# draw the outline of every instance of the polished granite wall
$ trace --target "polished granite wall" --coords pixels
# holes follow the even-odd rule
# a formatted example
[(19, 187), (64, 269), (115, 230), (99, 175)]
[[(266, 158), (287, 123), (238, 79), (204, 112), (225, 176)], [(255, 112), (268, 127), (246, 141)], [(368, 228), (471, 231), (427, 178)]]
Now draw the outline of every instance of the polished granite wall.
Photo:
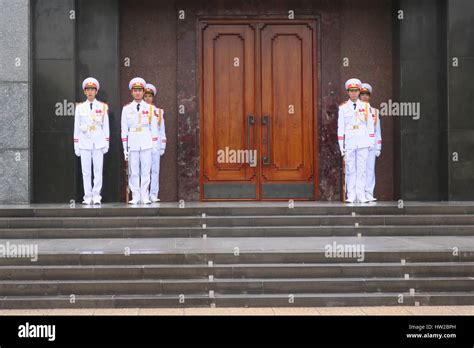
[[(128, 86), (130, 79), (138, 76), (155, 85), (157, 89), (156, 105), (165, 111), (165, 123), (167, 138), (167, 146), (165, 154), (160, 159), (160, 200), (165, 201), (176, 201), (182, 198), (178, 194), (178, 167), (188, 167), (188, 163), (182, 163), (178, 157), (178, 142), (177, 133), (178, 121), (182, 116), (177, 114), (177, 89), (176, 84), (177, 62), (176, 14), (173, 1), (160, 1), (138, 0), (134, 1), (122, 0), (120, 4), (120, 100), (122, 105), (129, 103), (132, 99)], [(125, 64), (125, 59), (129, 59), (130, 65)]]
[[(448, 66), (447, 70), (448, 78), (448, 96), (449, 100), (448, 117), (448, 152), (447, 156), (449, 165), (448, 181), (449, 189), (449, 200), (474, 200), (474, 86), (473, 82), (474, 72), (474, 1), (468, 0), (448, 0), (447, 9), (448, 16), (447, 20), (448, 28)], [(459, 161), (453, 161), (453, 153), (458, 153)], [(453, 63), (455, 57), (458, 61), (458, 66), (454, 68)]]
[(111, 135), (110, 149), (104, 159), (103, 202), (120, 201), (120, 184), (124, 175), (120, 168), (121, 151), (120, 138), (120, 110), (118, 84), (118, 3), (114, 0), (93, 1), (89, 0), (32, 0), (34, 46), (33, 51), (33, 111), (32, 115), (33, 133), (33, 202), (59, 202), (82, 201), (83, 192), (79, 158), (75, 156), (73, 149), (74, 104), (80, 102), (85, 100), (81, 85), (84, 78), (94, 75), (100, 82), (101, 86), (97, 99), (108, 103)]
[(394, 20), (394, 47), (397, 47), (394, 57), (395, 67), (394, 79), (397, 98), (401, 101), (413, 101), (421, 103), (421, 119), (399, 118), (395, 127), (397, 155), (395, 165), (396, 170), (397, 196), (411, 200), (472, 200), (474, 196), (474, 117), (474, 89), (471, 81), (474, 74), (474, 2), (470, 0), (421, 0), (415, 1), (402, 0), (395, 2), (394, 9), (402, 9), (405, 15), (403, 20)]
[(2, 105), (0, 113), (0, 203), (28, 203), (31, 195), (30, 134), (30, 71), (30, 9), (28, 0), (20, 0), (16, 1), (0, 0), (0, 94), (2, 98)]
[[(162, 157), (160, 195), (163, 201), (199, 200), (199, 127), (196, 54), (196, 25), (198, 16), (287, 16), (290, 9), (297, 15), (305, 15), (318, 18), (318, 62), (319, 66), (317, 130), (320, 151), (317, 158), (319, 170), (319, 200), (339, 200), (341, 187), (341, 160), (337, 144), (337, 112), (339, 103), (347, 98), (343, 86), (345, 79), (356, 76), (374, 85), (374, 104), (390, 99), (392, 93), (390, 0), (377, 1), (365, 0), (356, 3), (348, 0), (330, 1), (248, 1), (240, 2), (219, 0), (200, 2), (183, 0), (154, 2), (145, 0), (133, 1), (106, 1), (104, 5), (88, 0), (52, 1), (36, 0), (35, 35), (35, 81), (39, 81), (35, 86), (35, 143), (34, 150), (37, 155), (34, 167), (35, 201), (67, 201), (71, 198), (79, 199), (82, 192), (79, 165), (71, 149), (72, 119), (51, 117), (51, 106), (56, 99), (81, 100), (80, 80), (88, 74), (97, 76), (104, 85), (102, 99), (110, 99), (109, 105), (115, 114), (112, 118), (112, 131), (118, 128), (120, 106), (115, 97), (118, 91), (122, 105), (130, 101), (128, 82), (133, 76), (141, 76), (158, 86), (158, 105), (165, 109), (168, 145), (166, 154)], [(375, 194), (382, 200), (393, 200), (393, 163), (392, 120), (383, 120), (384, 151), (377, 165), (378, 183)], [(123, 200), (123, 165), (118, 138), (116, 131), (111, 137), (113, 147), (105, 162), (104, 201)], [(47, 162), (48, 148), (52, 145), (59, 147), (58, 161), (46, 168), (39, 164)], [(69, 7), (77, 11), (76, 21), (66, 20)], [(177, 20), (178, 10), (185, 10), (185, 20)], [(349, 66), (343, 66), (343, 58), (349, 58)], [(177, 113), (180, 106), (184, 106), (184, 114)], [(118, 66), (113, 53), (118, 53)], [(119, 45), (115, 44), (117, 30)], [(118, 84), (115, 75), (120, 75)]]
[(74, 122), (73, 113), (68, 113), (64, 110), (58, 110), (58, 116), (56, 110), (57, 103), (67, 104), (76, 102), (75, 89), (76, 78), (75, 73), (75, 20), (71, 19), (69, 12), (75, 10), (74, 0), (38, 0), (32, 2), (33, 50), (32, 54), (33, 62), (33, 111), (32, 115), (33, 137), (33, 202), (67, 202), (75, 197), (76, 159), (73, 151), (72, 130)]
[(397, 127), (396, 131), (398, 155), (397, 165), (399, 169), (397, 193), (398, 198), (410, 200), (442, 200), (446, 198), (447, 183), (446, 134), (447, 121), (446, 102), (446, 38), (446, 17), (443, 1), (419, 0), (420, 1), (400, 0), (395, 6), (395, 10), (403, 10), (403, 19), (394, 19), (394, 26), (397, 36), (395, 43), (398, 48), (396, 63), (396, 80), (398, 84), (396, 100), (402, 102), (413, 102), (420, 103), (420, 116), (417, 120), (410, 117), (396, 117)]
[[(249, 16), (262, 17), (266, 15), (287, 16), (290, 9), (299, 15), (315, 16), (319, 19), (318, 60), (320, 66), (319, 97), (321, 101), (317, 115), (317, 131), (320, 151), (317, 158), (319, 165), (319, 200), (339, 200), (341, 185), (341, 160), (337, 143), (337, 111), (339, 103), (346, 98), (343, 86), (345, 80), (350, 77), (358, 76), (374, 84), (376, 91), (375, 101), (384, 100), (391, 95), (391, 24), (390, 19), (391, 1), (378, 1), (376, 5), (368, 0), (355, 4), (351, 1), (301, 1), (296, 3), (289, 1), (247, 1), (243, 3), (227, 1), (213, 1), (201, 2), (178, 0), (175, 7), (176, 12), (169, 13), (169, 19), (179, 10), (185, 10), (186, 19), (177, 22), (177, 105), (184, 105), (186, 112), (178, 117), (178, 132), (177, 136), (178, 148), (178, 195), (180, 199), (191, 200), (199, 200), (199, 123), (197, 86), (199, 81), (196, 75), (196, 22), (199, 17), (208, 16)], [(389, 200), (393, 199), (392, 131), (391, 120), (383, 122), (386, 139), (384, 150), (384, 156), (380, 158), (378, 169), (380, 180), (377, 190), (380, 199)], [(349, 67), (343, 67), (342, 57), (348, 57), (350, 61)]]
[[(33, 46), (33, 84), (28, 77), (28, 68), (8, 69), (4, 64), (0, 68), (0, 88), (4, 94), (17, 97), (10, 110), (21, 115), (12, 121), (13, 137), (1, 137), (0, 200), (7, 202), (28, 202), (32, 195), (35, 202), (61, 202), (80, 197), (82, 188), (78, 163), (72, 151), (72, 118), (54, 116), (54, 104), (61, 100), (74, 101), (82, 99), (79, 83), (87, 75), (97, 75), (104, 83), (101, 98), (108, 101), (113, 113), (112, 149), (105, 166), (105, 201), (123, 200), (123, 173), (118, 124), (121, 106), (130, 100), (127, 81), (138, 74), (158, 86), (158, 104), (165, 109), (168, 140), (167, 154), (162, 158), (161, 197), (163, 201), (197, 200), (199, 196), (199, 125), (196, 65), (196, 20), (198, 16), (286, 15), (291, 8), (296, 14), (317, 15), (320, 21), (319, 55), (320, 69), (320, 103), (318, 112), (319, 162), (319, 199), (337, 201), (340, 197), (340, 160), (336, 137), (338, 103), (347, 98), (342, 85), (347, 78), (358, 77), (374, 86), (373, 103), (376, 107), (387, 100), (421, 102), (420, 120), (390, 117), (382, 118), (383, 154), (377, 161), (377, 177), (376, 196), (381, 200), (406, 199), (416, 200), (473, 199), (474, 193), (471, 183), (474, 170), (472, 104), (473, 90), (470, 81), (474, 67), (472, 35), (474, 19), (473, 2), (468, 0), (425, 0), (297, 1), (231, 1), (217, 0), (201, 2), (187, 0), (151, 1), (32, 0)], [(2, 0), (1, 5), (12, 13), (20, 11), (14, 22), (2, 11), (0, 18), (1, 32), (10, 31), (19, 39), (6, 42), (0, 54), (8, 56), (18, 47), (28, 61), (28, 1), (9, 3)], [(30, 157), (30, 148), (33, 153), (33, 167), (26, 161), (12, 161), (13, 153), (20, 152), (21, 158)], [(28, 118), (29, 88), (34, 90), (33, 111)], [(79, 16), (74, 22), (69, 19), (69, 9), (77, 10)], [(178, 10), (185, 10), (186, 20), (177, 20)], [(454, 56), (458, 58), (459, 66), (455, 68), (448, 64)], [(404, 20), (397, 20), (396, 13), (403, 8)], [(342, 66), (342, 58), (349, 58), (349, 67)], [(179, 105), (185, 106), (185, 114), (178, 114)], [(459, 161), (452, 161), (452, 153), (458, 152)], [(2, 117), (8, 118), (13, 113), (2, 111)], [(97, 40), (90, 40), (91, 33), (97, 33)], [(130, 66), (125, 66), (125, 58), (130, 58)], [(33, 132), (33, 145), (28, 138)], [(27, 184), (32, 180), (32, 192)]]
[[(371, 98), (371, 104), (380, 110), (380, 105), (393, 98), (393, 65), (392, 20), (393, 14), (392, 1), (388, 0), (377, 1), (369, 0), (361, 1), (343, 1), (341, 5), (341, 15), (340, 19), (341, 27), (341, 50), (339, 60), (345, 57), (349, 58), (349, 68), (341, 68), (341, 75), (339, 84), (341, 99), (348, 99), (343, 88), (343, 82), (352, 77), (358, 77), (364, 82), (371, 84), (373, 91)], [(380, 120), (383, 140), (381, 156), (376, 161), (376, 185), (374, 195), (380, 200), (392, 200), (396, 198), (394, 192), (394, 155), (393, 118), (381, 116)], [(334, 126), (332, 132), (336, 131), (336, 124), (330, 123)]]

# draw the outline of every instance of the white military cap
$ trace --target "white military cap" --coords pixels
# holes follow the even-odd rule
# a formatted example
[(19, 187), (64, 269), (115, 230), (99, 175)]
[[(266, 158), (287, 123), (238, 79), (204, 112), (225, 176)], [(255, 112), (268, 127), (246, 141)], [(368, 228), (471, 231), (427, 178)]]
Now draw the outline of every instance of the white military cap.
[(145, 86), (145, 93), (152, 93), (155, 97), (157, 92), (157, 91), (155, 86), (153, 84), (147, 83)]
[(366, 83), (362, 83), (361, 88), (361, 92), (365, 92), (366, 93), (368, 92), (370, 95), (372, 92), (372, 86), (370, 84)]
[(350, 78), (352, 79), (347, 80), (345, 84), (345, 89), (347, 90), (353, 88), (355, 89), (356, 88), (360, 89), (361, 87), (362, 82), (358, 79), (354, 78)]
[(129, 89), (131, 90), (134, 88), (140, 88), (144, 89), (146, 84), (146, 83), (144, 79), (139, 77), (134, 77), (129, 83)]
[(97, 92), (99, 90), (100, 86), (100, 85), (97, 79), (90, 77), (89, 77), (85, 79), (82, 84), (82, 89), (84, 90), (87, 88), (96, 88)]

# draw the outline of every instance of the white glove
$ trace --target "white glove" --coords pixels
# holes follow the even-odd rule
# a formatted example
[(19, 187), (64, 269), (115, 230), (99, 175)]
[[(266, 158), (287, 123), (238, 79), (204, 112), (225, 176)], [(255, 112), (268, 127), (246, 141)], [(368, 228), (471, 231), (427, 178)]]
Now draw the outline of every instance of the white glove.
[(165, 151), (164, 149), (160, 149), (160, 156), (164, 155)]
[(79, 149), (75, 149), (75, 155), (78, 157), (80, 157), (80, 150)]
[(124, 150), (124, 157), (125, 161), (128, 161), (128, 157), (129, 153), (127, 150)]
[(80, 129), (82, 132), (86, 132), (88, 128), (88, 126), (86, 125), (82, 125), (81, 124)]
[(345, 154), (345, 150), (344, 149), (340, 149), (341, 153), (341, 155), (343, 158)]
[(380, 149), (379, 151), (378, 149), (376, 152), (376, 157), (379, 157), (381, 153)]
[(108, 146), (102, 148), (102, 153), (105, 154), (108, 152), (109, 148)]

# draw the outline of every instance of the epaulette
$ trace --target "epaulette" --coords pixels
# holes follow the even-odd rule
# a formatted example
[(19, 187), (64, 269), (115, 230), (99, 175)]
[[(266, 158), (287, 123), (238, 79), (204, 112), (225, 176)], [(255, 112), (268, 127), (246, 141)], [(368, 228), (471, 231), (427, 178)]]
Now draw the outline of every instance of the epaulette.
[(347, 103), (347, 100), (345, 101), (338, 105), (341, 106), (342, 106)]

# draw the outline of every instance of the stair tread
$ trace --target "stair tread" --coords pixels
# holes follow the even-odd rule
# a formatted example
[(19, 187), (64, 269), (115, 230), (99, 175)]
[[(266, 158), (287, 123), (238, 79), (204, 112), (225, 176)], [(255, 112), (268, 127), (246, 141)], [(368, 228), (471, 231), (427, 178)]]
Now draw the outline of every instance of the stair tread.
[(452, 251), (453, 247), (458, 247), (460, 253), (474, 251), (474, 236), (427, 236), (423, 237), (417, 236), (370, 236), (358, 238), (345, 236), (346, 237), (297, 237), (279, 238), (257, 237), (233, 237), (201, 238), (120, 238), (114, 239), (106, 238), (92, 239), (88, 238), (78, 239), (18, 239), (13, 242), (9, 239), (0, 239), (0, 244), (13, 244), (38, 245), (39, 255), (56, 254), (119, 254), (123, 255), (125, 248), (130, 248), (131, 254), (140, 253), (150, 254), (159, 253), (186, 254), (219, 253), (230, 254), (234, 253), (234, 248), (239, 247), (239, 254), (248, 253), (267, 253), (271, 252), (286, 253), (317, 253), (324, 252), (327, 245), (335, 243), (339, 245), (363, 245), (365, 253), (378, 252), (441, 252)]
[[(381, 297), (396, 297), (401, 294), (398, 292), (374, 292), (372, 293), (363, 292), (359, 293), (303, 293), (293, 294), (297, 297), (370, 297), (374, 296)], [(108, 295), (82, 295), (75, 297), (78, 299), (84, 299), (107, 298), (113, 299), (122, 298), (143, 298), (147, 299), (160, 298), (167, 298), (174, 299), (178, 298), (178, 295), (161, 294), (123, 295)], [(288, 294), (279, 293), (261, 294), (222, 294), (215, 292), (215, 297), (226, 298), (237, 298), (260, 297), (283, 298), (288, 298)], [(44, 300), (53, 299), (51, 300), (61, 299), (70, 300), (70, 295), (40, 296), (35, 295), (33, 296), (1, 296), (0, 300), (31, 300), (35, 299), (40, 300)], [(466, 292), (461, 292), (419, 292), (415, 293), (414, 297), (419, 296), (467, 296), (474, 297), (474, 291)], [(209, 299), (209, 295), (196, 293), (197, 294), (186, 294), (185, 297), (190, 298), (194, 297), (197, 298)]]
[(323, 214), (290, 214), (286, 215), (282, 214), (274, 215), (257, 215), (207, 215), (204, 218), (200, 215), (176, 215), (172, 216), (168, 215), (137, 215), (125, 216), (121, 215), (113, 216), (20, 216), (16, 217), (0, 216), (0, 221), (9, 220), (69, 220), (73, 219), (86, 220), (131, 220), (129, 219), (138, 220), (143, 219), (147, 220), (152, 219), (201, 219), (250, 219), (264, 219), (269, 218), (273, 219), (300, 218), (327, 218), (331, 219), (350, 218), (356, 219), (361, 218), (367, 219), (370, 218), (419, 218), (470, 217), (474, 217), (474, 213), (450, 214), (437, 213), (433, 214), (382, 214), (358, 214), (354, 216), (347, 214), (343, 215)]
[(318, 282), (316, 281), (324, 282), (335, 281), (333, 282), (364, 281), (378, 281), (382, 282), (387, 281), (448, 281), (465, 280), (474, 282), (474, 277), (465, 276), (461, 277), (458, 276), (454, 277), (422, 277), (406, 279), (398, 277), (379, 277), (375, 278), (359, 277), (349, 278), (351, 277), (325, 278), (214, 278), (214, 281), (209, 281), (208, 278), (188, 279), (103, 279), (94, 279), (86, 280), (82, 279), (74, 280), (0, 280), (0, 284), (48, 284), (65, 283), (69, 284), (78, 283), (155, 283), (167, 282), (184, 283), (191, 283), (236, 282), (234, 283), (243, 282)]
[[(161, 230), (165, 229), (173, 230), (216, 230), (244, 230), (279, 229), (286, 229), (290, 228), (297, 229), (332, 229), (336, 228), (343, 229), (386, 229), (393, 228), (397, 229), (412, 228), (430, 229), (437, 228), (474, 228), (474, 225), (469, 224), (447, 225), (389, 225), (383, 224), (385, 225), (369, 225), (357, 227), (350, 225), (291, 225), (269, 226), (208, 226), (204, 229), (200, 226), (161, 226), (151, 227), (147, 226), (127, 227), (101, 227), (97, 230), (128, 230), (132, 229), (143, 230)], [(0, 228), (0, 230), (30, 231), (33, 230), (60, 230), (64, 231), (79, 230), (87, 230), (91, 228), (86, 226), (84, 227), (57, 227), (13, 228)]]
[(124, 264), (102, 265), (104, 264), (90, 265), (0, 265), (0, 270), (16, 269), (20, 269), (24, 270), (29, 269), (91, 269), (95, 268), (102, 269), (133, 269), (152, 268), (175, 269), (187, 268), (189, 269), (202, 268), (206, 269), (219, 268), (282, 268), (312, 268), (316, 267), (329, 268), (349, 267), (350, 268), (377, 267), (443, 267), (466, 266), (470, 266), (474, 267), (474, 262), (458, 261), (460, 262), (407, 262), (404, 266), (400, 263), (387, 262), (357, 263), (269, 263), (247, 264), (243, 263), (229, 264), (213, 264), (212, 268), (205, 264), (142, 264), (136, 265)]

